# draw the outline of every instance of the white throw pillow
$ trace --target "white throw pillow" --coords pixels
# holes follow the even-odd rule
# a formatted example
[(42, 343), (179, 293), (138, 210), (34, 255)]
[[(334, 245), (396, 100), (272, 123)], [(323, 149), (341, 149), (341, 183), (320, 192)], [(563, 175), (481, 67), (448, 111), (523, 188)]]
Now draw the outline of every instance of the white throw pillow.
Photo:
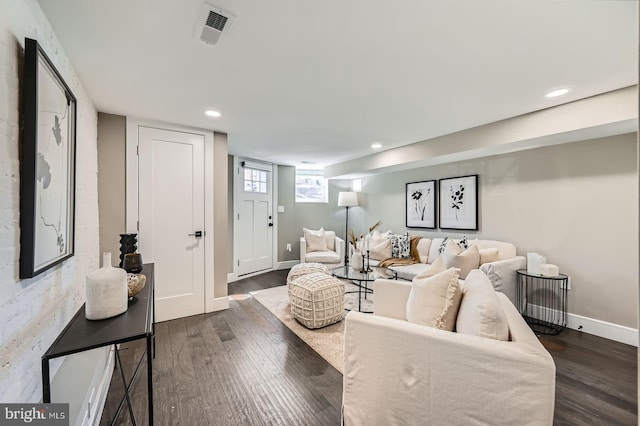
[(443, 256), (439, 256), (434, 263), (428, 266), (426, 270), (420, 274), (413, 279), (422, 279), (430, 277), (442, 272), (447, 269)]
[(462, 290), (458, 281), (459, 274), (457, 268), (451, 268), (431, 277), (423, 279), (413, 279), (412, 288), (407, 302), (406, 311), (408, 321), (414, 323), (449, 331), (453, 331), (456, 323), (456, 318), (462, 295)]
[(456, 331), (462, 334), (466, 334), (506, 341), (509, 339), (509, 332), (507, 320), (499, 300), (489, 278), (481, 270), (474, 270), (469, 273), (464, 284), (464, 293), (457, 316), (456, 325)]
[(370, 259), (377, 260), (382, 260), (390, 258), (392, 250), (391, 243), (389, 237), (391, 234), (391, 230), (381, 233), (377, 230), (373, 230), (369, 235), (369, 239)]
[(460, 269), (460, 278), (465, 280), (470, 271), (479, 267), (480, 255), (478, 247), (474, 245), (465, 250), (460, 252), (460, 248), (453, 242), (454, 248), (451, 244), (447, 244), (447, 248), (443, 255), (446, 267), (449, 268), (455, 267)]
[(370, 233), (370, 246), (375, 246), (380, 244), (384, 242), (389, 239), (390, 235), (392, 234), (390, 230), (383, 233), (381, 233), (377, 230), (375, 230)]
[(335, 244), (335, 238), (336, 236), (335, 231), (325, 231), (327, 249), (332, 251), (336, 251)]
[(323, 228), (319, 230), (312, 230), (303, 228), (305, 240), (306, 240), (306, 252), (321, 251), (327, 251), (327, 241), (325, 232)]

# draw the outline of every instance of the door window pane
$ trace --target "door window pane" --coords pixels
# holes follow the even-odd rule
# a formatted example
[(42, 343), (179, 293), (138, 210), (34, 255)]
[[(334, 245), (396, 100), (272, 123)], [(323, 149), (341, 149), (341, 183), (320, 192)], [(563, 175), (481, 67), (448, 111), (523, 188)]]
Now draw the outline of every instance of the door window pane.
[(267, 192), (268, 172), (256, 169), (253, 169), (245, 167), (244, 172), (244, 183), (243, 187), (245, 192), (262, 193), (266, 194)]

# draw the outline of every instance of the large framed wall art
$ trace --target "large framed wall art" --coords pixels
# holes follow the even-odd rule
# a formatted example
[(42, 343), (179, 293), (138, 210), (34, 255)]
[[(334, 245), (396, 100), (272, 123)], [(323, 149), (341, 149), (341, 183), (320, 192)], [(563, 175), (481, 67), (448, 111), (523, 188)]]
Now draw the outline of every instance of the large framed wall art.
[(22, 124), (23, 130), (21, 149), (20, 204), (21, 247), (20, 252), (20, 278), (33, 277), (74, 255), (75, 195), (76, 105), (76, 98), (36, 40), (26, 38), (25, 47)]
[(440, 229), (478, 230), (478, 175), (467, 176), (443, 179), (439, 180)]
[(429, 181), (406, 183), (406, 227), (411, 228), (421, 228), (436, 229), (436, 180)]

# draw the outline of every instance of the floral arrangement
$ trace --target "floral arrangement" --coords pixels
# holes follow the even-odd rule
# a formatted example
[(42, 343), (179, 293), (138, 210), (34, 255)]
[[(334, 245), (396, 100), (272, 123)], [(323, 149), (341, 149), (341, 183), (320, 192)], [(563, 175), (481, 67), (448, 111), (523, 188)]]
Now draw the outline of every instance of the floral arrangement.
[[(349, 240), (352, 245), (353, 245), (354, 249), (354, 250), (358, 251), (359, 250), (358, 246), (358, 242), (360, 241), (365, 242), (365, 236), (361, 234), (359, 237), (357, 236), (353, 230), (349, 230)], [(374, 224), (370, 227), (368, 232), (371, 233), (383, 223), (379, 220)], [(365, 245), (365, 249), (366, 251), (366, 247)]]
[[(358, 250), (358, 238), (352, 229), (349, 232), (349, 239), (351, 243), (354, 247), (354, 250)], [(362, 234), (360, 237), (361, 240), (362, 236)]]

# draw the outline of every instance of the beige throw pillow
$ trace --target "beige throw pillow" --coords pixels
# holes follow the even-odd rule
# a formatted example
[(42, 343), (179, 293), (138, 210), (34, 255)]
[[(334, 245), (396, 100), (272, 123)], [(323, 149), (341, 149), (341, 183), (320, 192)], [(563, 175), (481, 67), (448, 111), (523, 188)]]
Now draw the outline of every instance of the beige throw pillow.
[(492, 285), (488, 277), (481, 270), (474, 270), (469, 273), (464, 284), (464, 293), (457, 317), (456, 324), (456, 331), (462, 334), (466, 334), (506, 341), (509, 337), (508, 323), (500, 302)]
[(480, 256), (478, 247), (474, 245), (463, 251), (454, 243), (452, 244), (457, 247), (457, 249), (453, 248), (449, 243), (443, 255), (446, 267), (449, 268), (460, 268), (460, 278), (465, 279), (471, 270), (479, 268)]
[(496, 248), (487, 248), (483, 249), (479, 249), (480, 260), (479, 264), (481, 265), (486, 263), (493, 262), (499, 260), (499, 250)]
[(370, 244), (370, 259), (377, 260), (382, 260), (390, 258), (392, 254), (392, 249), (391, 240), (385, 239), (375, 246)]
[(456, 323), (456, 318), (462, 295), (462, 290), (458, 281), (459, 271), (455, 268), (451, 268), (431, 277), (423, 279), (413, 279), (412, 288), (407, 302), (406, 311), (408, 321), (414, 323), (449, 331), (453, 331)]
[(433, 264), (429, 265), (425, 271), (415, 277), (414, 279), (422, 279), (431, 277), (446, 270), (447, 268), (444, 260), (442, 256), (439, 256)]
[(443, 254), (456, 255), (462, 252), (464, 249), (459, 246), (454, 240), (448, 239), (445, 243), (445, 248)]
[(371, 247), (378, 245), (387, 241), (392, 234), (390, 230), (383, 233), (381, 233), (377, 230), (373, 230), (370, 234), (370, 238), (369, 242)]
[(305, 238), (306, 242), (306, 252), (321, 251), (327, 251), (327, 241), (324, 229), (322, 228), (316, 231), (303, 228)]

